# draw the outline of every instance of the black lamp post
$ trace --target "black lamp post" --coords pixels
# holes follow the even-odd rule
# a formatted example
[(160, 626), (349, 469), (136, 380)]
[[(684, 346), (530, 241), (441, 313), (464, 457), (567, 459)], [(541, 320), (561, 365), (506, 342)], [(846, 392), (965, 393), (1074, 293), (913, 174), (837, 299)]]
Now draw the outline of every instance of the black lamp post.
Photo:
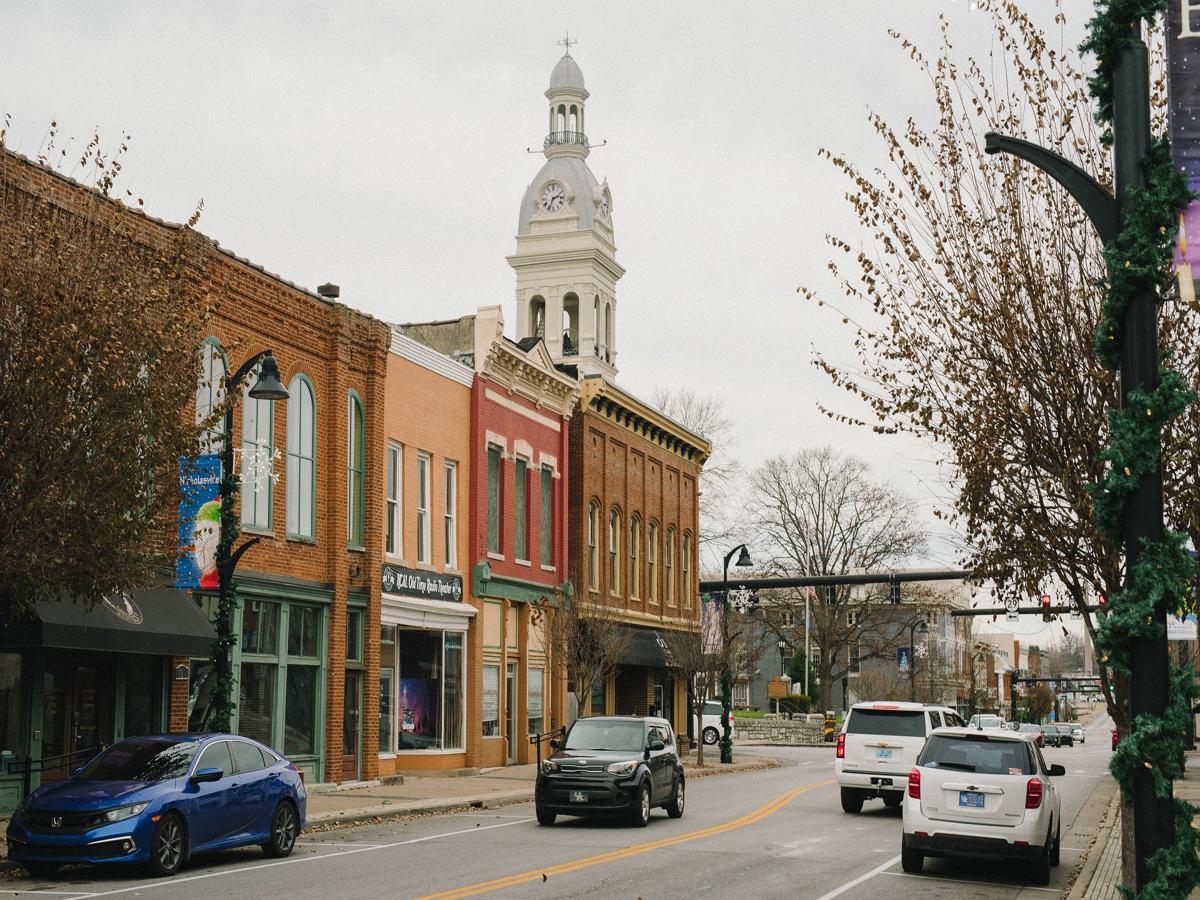
[(917, 635), (926, 636), (929, 630), (927, 621), (922, 620), (909, 624), (910, 638), (909, 648), (910, 658), (909, 663), (910, 699), (916, 701), (916, 651), (915, 640)]
[[(780, 675), (781, 681), (786, 674), (786, 671), (784, 662), (786, 649), (788, 645), (784, 638), (779, 638), (777, 642), (780, 658)], [(778, 715), (781, 711), (781, 705), (780, 700), (776, 699), (776, 712)]]
[(723, 561), (722, 640), (722, 655), (721, 694), (723, 715), (722, 720), (722, 736), (719, 742), (721, 763), (728, 764), (733, 763), (732, 752), (731, 720), (732, 706), (732, 688), (733, 676), (731, 666), (729, 639), (729, 603), (728, 570), (733, 555), (740, 553), (735, 566), (748, 567), (752, 565), (746, 545), (742, 544), (728, 551)]
[[(1132, 206), (1135, 193), (1147, 184), (1144, 164), (1150, 145), (1148, 50), (1135, 23), (1121, 48), (1113, 72), (1113, 152), (1115, 197), (1079, 167), (1051, 151), (1031, 143), (993, 133), (985, 135), (987, 153), (1008, 152), (1033, 164), (1060, 183), (1080, 205), (1106, 245), (1112, 246)], [(1130, 405), (1132, 392), (1152, 392), (1158, 384), (1157, 310), (1154, 290), (1146, 288), (1130, 299), (1121, 321), (1120, 376), (1122, 407)], [(1136, 875), (1135, 889), (1139, 891), (1151, 880), (1146, 863), (1160, 849), (1173, 843), (1173, 799), (1156, 795), (1153, 771), (1138, 767), (1133, 777), (1133, 798)], [(1127, 588), (1134, 588), (1134, 573), (1144, 542), (1157, 542), (1163, 538), (1163, 498), (1160, 468), (1140, 477), (1123, 508), (1122, 527)], [(1165, 710), (1168, 687), (1168, 657), (1165, 637), (1132, 640), (1130, 691), (1130, 719), (1146, 714), (1160, 718)], [(1160, 603), (1153, 614), (1165, 635), (1165, 611)]]
[(213, 660), (216, 677), (216, 689), (214, 693), (212, 729), (219, 732), (227, 732), (231, 729), (234, 707), (233, 694), (232, 649), (237, 641), (233, 631), (233, 615), (236, 599), (231, 589), (232, 577), (241, 556), (261, 539), (254, 537), (232, 550), (240, 531), (235, 510), (235, 495), (241, 480), (234, 472), (233, 415), (237, 392), (248, 375), (261, 364), (256, 381), (248, 393), (252, 399), (286, 400), (290, 394), (280, 380), (277, 365), (272, 352), (269, 348), (246, 361), (234, 374), (225, 378), (226, 406), (223, 432), (220, 519), (220, 540), (217, 553), (218, 591), (218, 604), (215, 624), (217, 635), (214, 645)]

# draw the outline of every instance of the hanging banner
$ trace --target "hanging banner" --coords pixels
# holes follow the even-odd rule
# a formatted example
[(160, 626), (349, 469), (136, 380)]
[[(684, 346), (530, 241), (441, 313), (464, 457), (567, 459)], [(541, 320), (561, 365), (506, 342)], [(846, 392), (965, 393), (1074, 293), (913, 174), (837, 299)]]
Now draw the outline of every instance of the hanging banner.
[(218, 454), (202, 454), (194, 457), (180, 457), (178, 535), (178, 550), (175, 587), (183, 590), (216, 589), (218, 585), (216, 560), (220, 534), (220, 501), (221, 463)]
[(900, 677), (903, 678), (908, 678), (911, 668), (912, 658), (912, 648), (908, 646), (902, 646), (897, 648), (897, 659)]
[[(1176, 165), (1184, 172), (1189, 190), (1200, 193), (1200, 5), (1191, 0), (1170, 0), (1165, 18), (1171, 151)], [(1175, 258), (1175, 264), (1181, 275), (1181, 289), (1192, 291), (1191, 277), (1200, 274), (1200, 201), (1193, 201), (1181, 215)]]
[(720, 652), (722, 647), (722, 639), (721, 618), (723, 609), (720, 594), (704, 594), (702, 598), (701, 610), (702, 614), (701, 628), (702, 638), (702, 646), (704, 654), (715, 654)]

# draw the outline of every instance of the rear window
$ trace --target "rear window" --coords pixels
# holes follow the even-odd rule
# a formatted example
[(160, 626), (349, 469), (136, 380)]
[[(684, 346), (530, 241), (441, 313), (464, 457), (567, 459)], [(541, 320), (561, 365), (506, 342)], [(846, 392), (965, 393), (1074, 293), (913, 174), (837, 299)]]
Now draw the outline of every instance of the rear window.
[(720, 715), (722, 712), (722, 707), (720, 703), (710, 702), (705, 704), (704, 709), (704, 715)]
[(848, 734), (866, 734), (899, 737), (925, 737), (925, 717), (923, 711), (864, 709), (855, 708), (851, 711), (846, 730)]
[(918, 766), (997, 775), (1034, 775), (1030, 754), (1022, 742), (1010, 740), (992, 740), (980, 735), (959, 736), (955, 735), (935, 735), (930, 738), (918, 759)]

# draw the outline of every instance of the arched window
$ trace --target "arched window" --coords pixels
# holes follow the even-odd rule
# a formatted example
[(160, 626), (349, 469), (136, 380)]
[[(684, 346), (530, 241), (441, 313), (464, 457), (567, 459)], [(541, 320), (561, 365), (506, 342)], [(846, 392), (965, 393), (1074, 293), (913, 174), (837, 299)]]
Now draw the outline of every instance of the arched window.
[(650, 523), (648, 527), (647, 558), (647, 579), (649, 600), (653, 603), (658, 603), (657, 571), (656, 567), (658, 554), (658, 526), (654, 523)]
[(591, 591), (599, 590), (598, 577), (597, 542), (598, 518), (598, 505), (593, 502), (589, 504), (587, 527), (588, 559), (588, 584)]
[(594, 354), (600, 356), (601, 336), (600, 302), (598, 296), (594, 296), (594, 303), (593, 333), (594, 337)]
[(356, 392), (352, 390), (348, 392), (347, 471), (347, 542), (352, 547), (362, 547), (364, 540), (364, 487), (365, 465), (365, 431), (362, 402)]
[(621, 518), (619, 510), (615, 508), (610, 512), (608, 543), (609, 558), (609, 593), (617, 596), (620, 592), (620, 571), (619, 567), (621, 534)]
[(636, 598), (640, 596), (640, 584), (639, 551), (641, 524), (639, 518), (635, 516), (631, 519), (629, 533), (629, 567), (630, 596)]
[(683, 605), (687, 608), (691, 607), (693, 594), (691, 577), (692, 569), (691, 561), (692, 555), (692, 533), (686, 532), (683, 538), (682, 575), (682, 595)]
[[(202, 342), (199, 349), (200, 370), (198, 375), (195, 420), (197, 425), (204, 423), (223, 405), (225, 398), (225, 380), (227, 372), (226, 358), (217, 339), (210, 337)], [(219, 419), (210, 424), (200, 435), (199, 448), (201, 453), (220, 453), (223, 424)]]
[(569, 113), (569, 131), (573, 133), (577, 132), (580, 130), (578, 126), (578, 115), (576, 105), (571, 105)]
[(241, 458), (240, 472), (241, 482), (241, 521), (244, 526), (267, 530), (272, 529), (272, 517), (274, 472), (273, 421), (274, 404), (272, 400), (252, 398), (249, 393), (251, 385), (256, 382), (259, 370), (258, 365), (243, 388)]
[(563, 299), (563, 355), (576, 355), (579, 351), (579, 301), (577, 295), (573, 293), (567, 293)]
[(530, 306), (530, 335), (537, 338), (545, 338), (545, 300), (540, 296), (535, 296), (531, 299)]
[(315, 536), (315, 405), (313, 387), (306, 376), (299, 374), (291, 380), (287, 405), (286, 528), (288, 536), (311, 539)]
[(675, 570), (675, 552), (676, 546), (675, 542), (676, 534), (674, 528), (669, 528), (667, 532), (664, 558), (667, 604), (674, 605), (676, 601)]
[(605, 359), (611, 361), (613, 342), (613, 315), (611, 302), (605, 305)]

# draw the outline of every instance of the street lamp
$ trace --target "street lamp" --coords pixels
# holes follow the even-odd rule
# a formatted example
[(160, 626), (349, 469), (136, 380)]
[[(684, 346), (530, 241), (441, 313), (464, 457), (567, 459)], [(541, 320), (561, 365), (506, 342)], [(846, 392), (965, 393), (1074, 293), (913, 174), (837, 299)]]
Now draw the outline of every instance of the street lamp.
[(722, 736), (719, 743), (721, 764), (729, 764), (733, 763), (732, 752), (731, 720), (732, 706), (732, 676), (729, 642), (729, 603), (728, 570), (732, 558), (741, 551), (735, 564), (739, 567), (750, 567), (752, 563), (745, 544), (741, 544), (729, 551), (723, 558), (722, 628), (723, 651), (721, 681), (722, 719)]
[(916, 701), (916, 648), (915, 643), (917, 635), (926, 636), (929, 631), (928, 623), (924, 620), (920, 620), (909, 625), (910, 637), (909, 651), (910, 655), (909, 665), (910, 695), (911, 700)]
[(220, 514), (220, 540), (217, 551), (218, 602), (215, 626), (217, 635), (213, 650), (213, 662), (216, 675), (216, 687), (214, 692), (212, 730), (225, 733), (231, 730), (234, 707), (233, 694), (232, 649), (236, 642), (233, 626), (233, 612), (237, 602), (231, 587), (233, 573), (240, 559), (261, 538), (253, 537), (233, 551), (233, 544), (241, 531), (233, 508), (240, 479), (234, 472), (233, 415), (237, 392), (244, 380), (256, 367), (260, 367), (255, 383), (248, 391), (249, 398), (274, 401), (288, 399), (289, 393), (280, 380), (277, 364), (270, 348), (247, 360), (233, 375), (225, 378), (226, 404), (222, 441), (222, 472)]
[[(786, 673), (784, 663), (784, 659), (787, 643), (783, 638), (779, 638), (777, 642), (780, 658), (780, 676), (782, 680)], [(778, 698), (776, 701), (776, 712), (778, 715), (781, 711), (781, 702)]]

